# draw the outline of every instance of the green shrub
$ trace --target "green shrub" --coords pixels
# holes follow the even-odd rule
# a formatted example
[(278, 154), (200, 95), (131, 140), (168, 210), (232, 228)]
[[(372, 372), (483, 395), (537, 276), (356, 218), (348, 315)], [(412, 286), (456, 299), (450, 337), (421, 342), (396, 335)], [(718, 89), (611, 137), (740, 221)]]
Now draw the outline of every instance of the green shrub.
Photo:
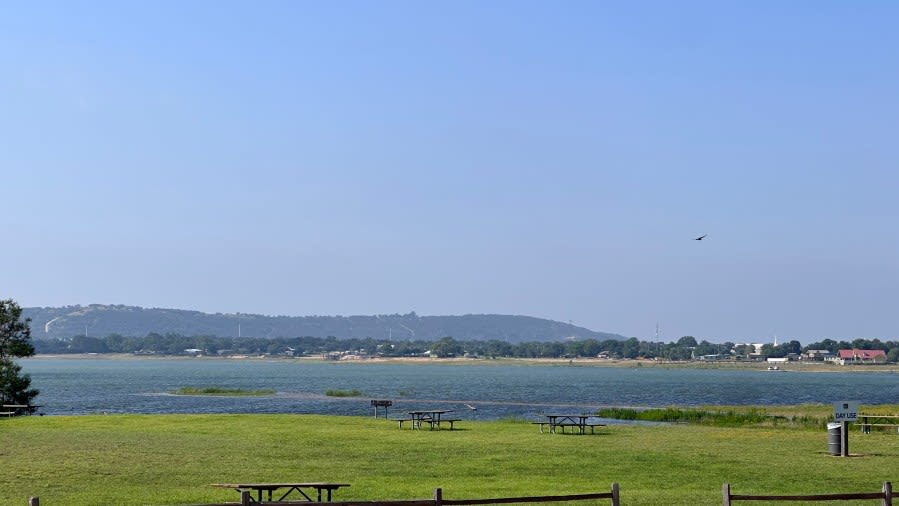
[(597, 411), (597, 416), (613, 419), (673, 423), (685, 423), (724, 427), (753, 426), (765, 427), (776, 426), (791, 426), (805, 428), (809, 428), (822, 426), (827, 422), (826, 418), (808, 415), (795, 415), (791, 416), (768, 414), (765, 410), (754, 407), (748, 407), (744, 409), (712, 409), (690, 408), (657, 408), (641, 410), (630, 408), (614, 408), (603, 408)]

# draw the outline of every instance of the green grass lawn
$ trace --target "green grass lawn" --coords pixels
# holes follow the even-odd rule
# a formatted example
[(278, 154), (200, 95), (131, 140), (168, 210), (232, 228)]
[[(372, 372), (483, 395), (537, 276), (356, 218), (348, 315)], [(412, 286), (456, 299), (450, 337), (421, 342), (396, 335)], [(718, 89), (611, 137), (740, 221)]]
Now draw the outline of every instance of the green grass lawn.
[(94, 416), (34, 416), (0, 420), (0, 505), (25, 506), (29, 496), (39, 496), (43, 506), (150, 505), (197, 504), (238, 500), (237, 492), (211, 488), (207, 484), (225, 482), (329, 481), (353, 484), (336, 492), (335, 500), (362, 500), (428, 498), (440, 486), (446, 499), (605, 492), (616, 480), (621, 486), (622, 505), (721, 505), (721, 483), (729, 481), (735, 494), (878, 491), (883, 481), (899, 481), (899, 435), (892, 433), (861, 434), (856, 430), (850, 433), (850, 458), (828, 456), (826, 429), (765, 428), (727, 428), (687, 425), (612, 425), (591, 436), (541, 434), (536, 426), (520, 421), (461, 422), (456, 431), (399, 431), (395, 422), (372, 418), (301, 415), (98, 415)]

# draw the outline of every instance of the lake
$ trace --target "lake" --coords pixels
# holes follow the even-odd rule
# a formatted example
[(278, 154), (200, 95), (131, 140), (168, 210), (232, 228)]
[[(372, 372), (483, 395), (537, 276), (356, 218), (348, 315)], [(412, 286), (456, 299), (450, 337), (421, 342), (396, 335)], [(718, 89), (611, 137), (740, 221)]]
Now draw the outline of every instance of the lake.
[[(465, 418), (488, 419), (509, 418), (536, 418), (540, 413), (555, 411), (587, 411), (608, 406), (659, 407), (664, 406), (801, 404), (856, 400), (864, 404), (899, 403), (899, 374), (884, 371), (846, 372), (769, 371), (753, 369), (658, 367), (611, 367), (499, 363), (486, 361), (468, 364), (442, 363), (329, 362), (300, 360), (256, 359), (228, 360), (224, 359), (45, 358), (37, 357), (19, 361), (40, 393), (36, 401), (45, 415), (67, 415), (108, 413), (290, 413), (371, 416), (370, 399), (391, 399), (394, 416), (411, 409), (434, 407), (452, 409)], [(256, 397), (179, 396), (170, 393), (184, 386), (275, 390), (275, 395)], [(360, 390), (362, 397), (328, 397), (327, 390)]]

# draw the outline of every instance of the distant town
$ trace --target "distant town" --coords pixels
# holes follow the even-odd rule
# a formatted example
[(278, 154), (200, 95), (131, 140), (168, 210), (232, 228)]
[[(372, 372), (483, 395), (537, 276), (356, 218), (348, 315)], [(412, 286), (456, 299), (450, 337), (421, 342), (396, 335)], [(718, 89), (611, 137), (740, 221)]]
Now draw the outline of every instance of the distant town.
[(315, 357), (337, 360), (363, 359), (376, 357), (487, 358), (533, 358), (572, 359), (576, 358), (665, 360), (670, 361), (762, 361), (775, 363), (798, 361), (831, 362), (842, 365), (896, 363), (899, 358), (899, 343), (894, 341), (866, 340), (858, 339), (851, 342), (826, 339), (804, 347), (796, 340), (783, 343), (712, 343), (686, 335), (674, 342), (647, 342), (636, 338), (603, 340), (570, 338), (563, 341), (512, 343), (499, 340), (459, 340), (449, 336), (434, 340), (341, 339), (334, 337), (258, 338), (248, 337), (186, 336), (172, 333), (164, 334), (151, 333), (142, 337), (130, 337), (114, 334), (102, 338), (80, 335), (69, 338), (42, 339), (34, 342), (37, 354), (94, 354), (121, 353), (149, 356), (155, 355), (178, 356), (232, 356)]

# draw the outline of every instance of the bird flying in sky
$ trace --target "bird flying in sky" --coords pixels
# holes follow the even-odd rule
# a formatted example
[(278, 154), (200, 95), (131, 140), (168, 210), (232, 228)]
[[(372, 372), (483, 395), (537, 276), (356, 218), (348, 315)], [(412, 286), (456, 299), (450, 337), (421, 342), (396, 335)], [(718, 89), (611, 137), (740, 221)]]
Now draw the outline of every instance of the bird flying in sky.
[(704, 239), (707, 235), (708, 234), (705, 234), (695, 238), (694, 240), (700, 241)]

